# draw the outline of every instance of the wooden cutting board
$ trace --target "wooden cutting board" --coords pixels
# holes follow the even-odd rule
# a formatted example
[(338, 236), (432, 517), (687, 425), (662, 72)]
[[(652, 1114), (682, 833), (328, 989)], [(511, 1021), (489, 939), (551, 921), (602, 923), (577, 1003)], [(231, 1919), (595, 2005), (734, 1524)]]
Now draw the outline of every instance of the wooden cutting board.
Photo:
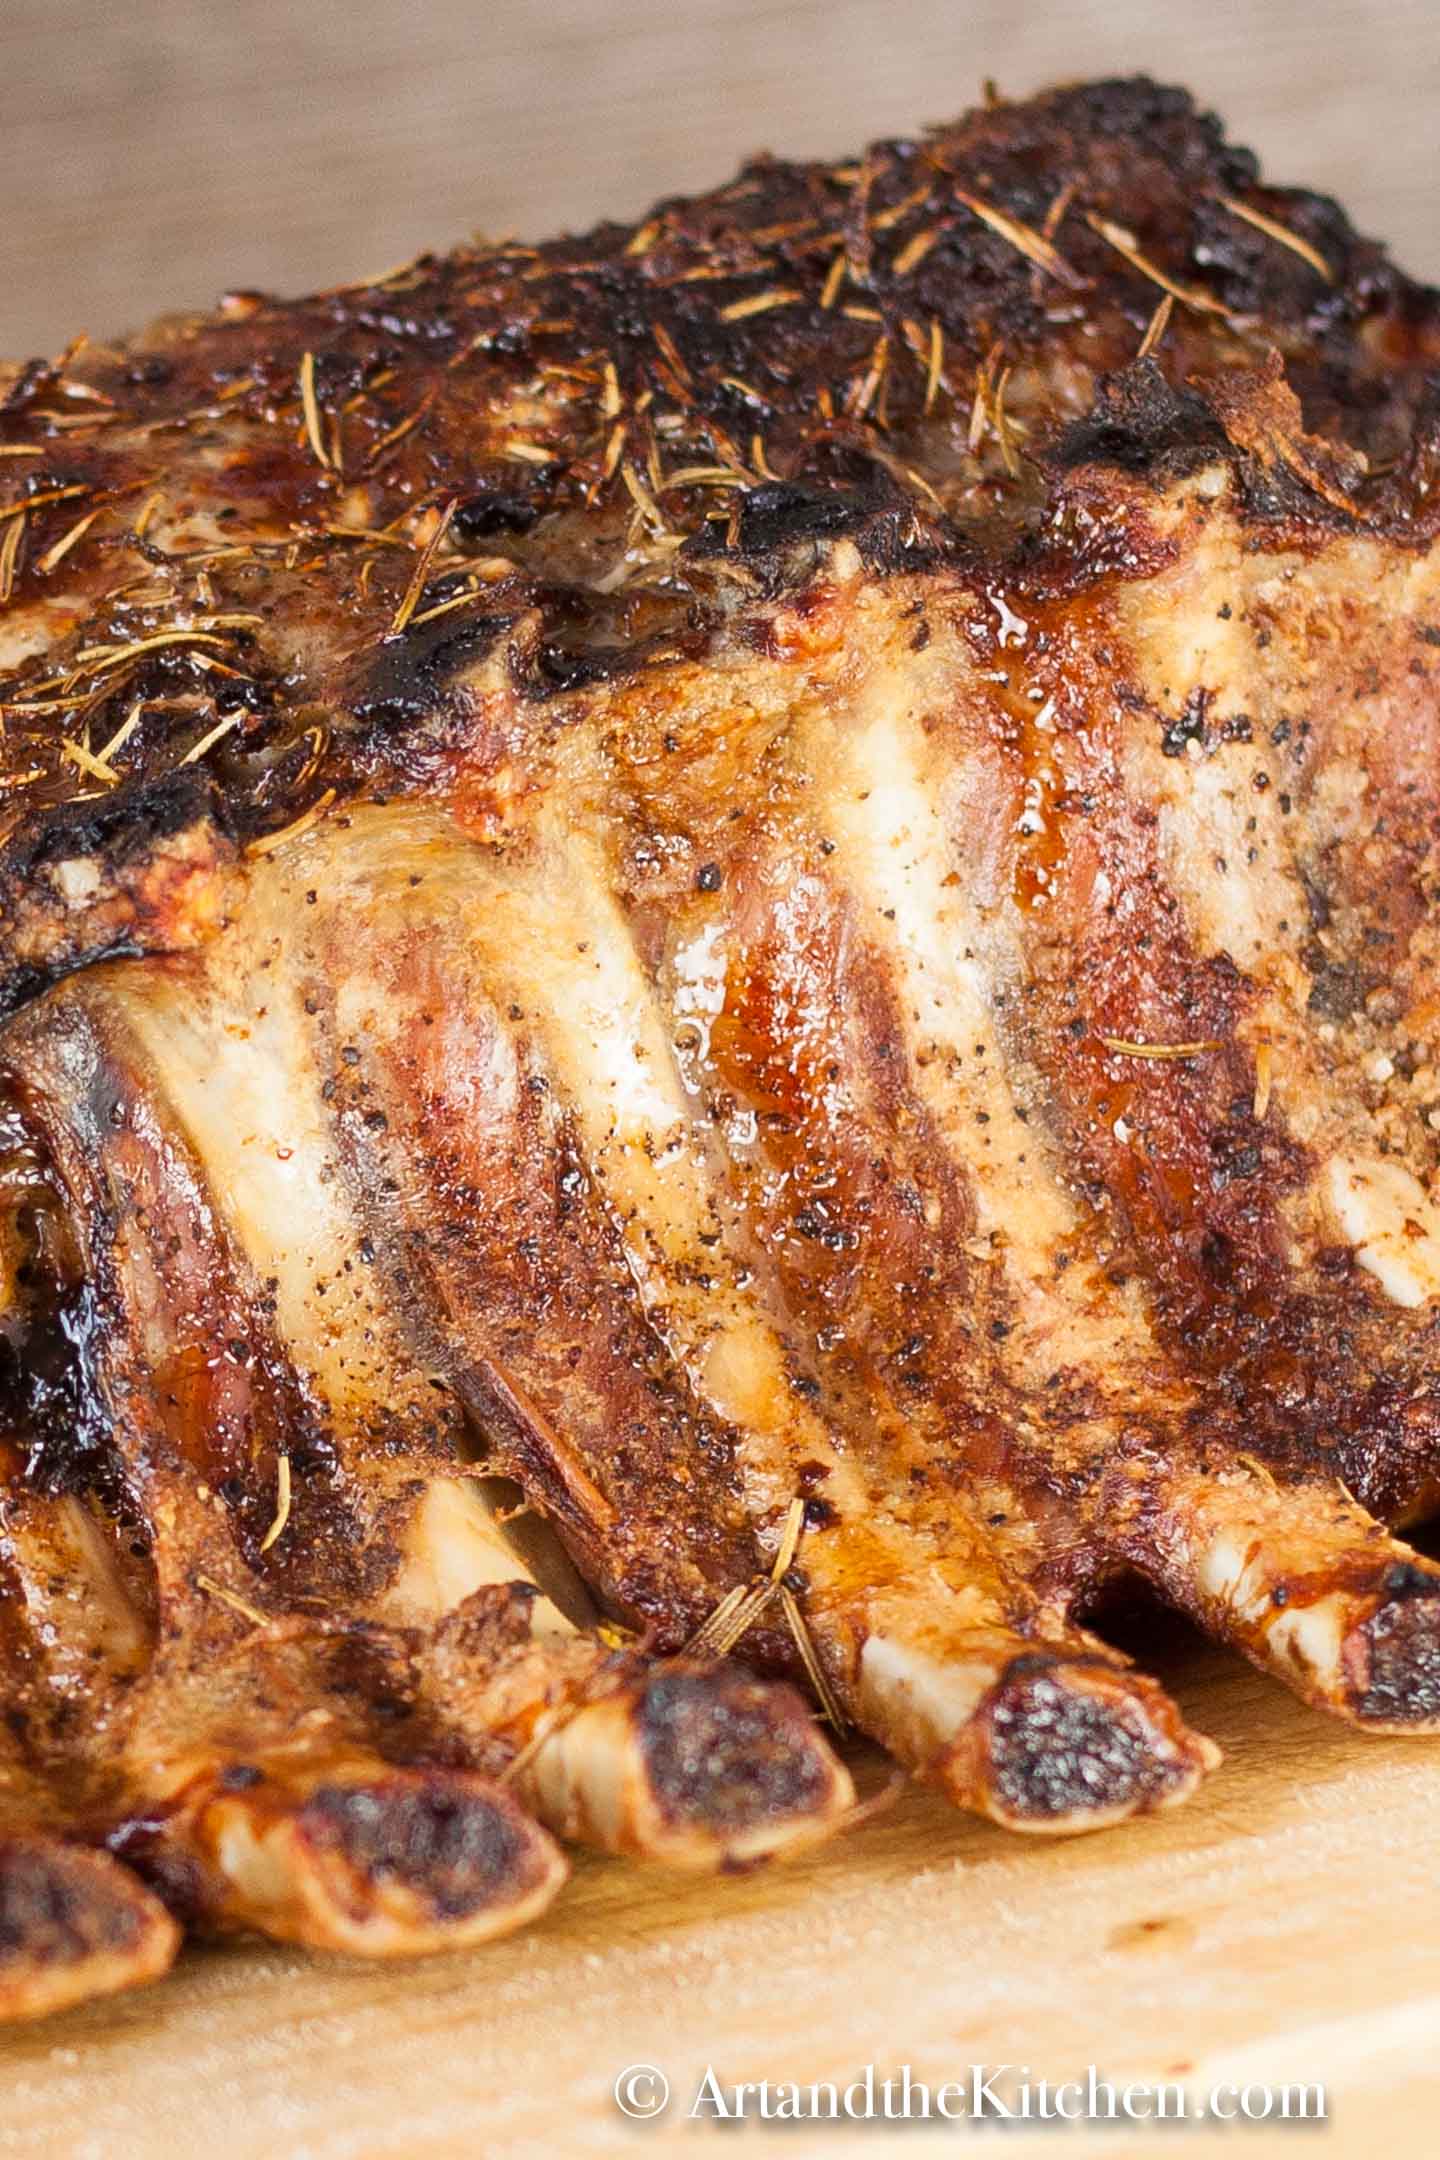
[[(978, 2064), (1029, 2064), (1034, 2075), (1069, 2076), (1093, 2063), (1108, 2077), (1328, 2083), (1329, 2129), (1107, 2130), (1006, 2134), (1003, 2155), (1307, 2151), (1363, 2156), (1400, 2143), (1435, 2151), (1440, 2021), (1440, 1741), (1365, 1740), (1303, 1710), (1272, 1684), (1190, 1643), (1176, 1646), (1165, 1673), (1193, 1721), (1219, 1738), (1228, 1760), (1199, 1799), (1173, 1814), (1078, 1841), (1021, 1840), (959, 1816), (914, 1788), (851, 1837), (787, 1868), (734, 1881), (692, 1881), (583, 1858), (562, 1901), (534, 1931), (473, 1954), (406, 1968), (359, 1968), (253, 1946), (192, 1952), (164, 1985), (13, 2034), (0, 2044), (0, 2154), (103, 2160), (439, 2160), (439, 2156), (635, 2154), (680, 2143), (726, 2154), (734, 2145), (682, 2119), (707, 2063), (725, 2080), (853, 2080), (869, 2062), (939, 2084)], [(744, 2151), (932, 2153), (934, 2130), (751, 2126)], [(655, 2123), (626, 2122), (613, 2101), (616, 2073), (634, 2063), (663, 2069), (676, 2097)]]

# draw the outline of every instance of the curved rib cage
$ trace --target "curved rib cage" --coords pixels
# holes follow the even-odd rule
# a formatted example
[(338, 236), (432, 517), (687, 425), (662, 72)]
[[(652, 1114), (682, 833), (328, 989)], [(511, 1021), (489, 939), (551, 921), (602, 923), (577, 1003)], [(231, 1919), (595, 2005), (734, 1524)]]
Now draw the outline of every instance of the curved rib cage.
[[(546, 248), (480, 247), (294, 305), (234, 295), (216, 315), (14, 373), (0, 417), (0, 661), (5, 667), (3, 1318), (4, 2003), (28, 2014), (162, 1970), (181, 1921), (384, 1955), (481, 1939), (541, 1911), (565, 1873), (555, 1835), (685, 1865), (741, 1866), (830, 1832), (854, 1796), (794, 1682), (965, 1806), (1021, 1830), (1082, 1830), (1183, 1799), (1217, 1758), (1158, 1687), (1084, 1625), (1105, 1590), (1140, 1579), (1314, 1704), (1381, 1732), (1440, 1723), (1440, 1572), (1390, 1533), (1431, 1504), (1436, 1482), (1440, 992), (1435, 963), (1440, 308), (1318, 197), (1269, 188), (1182, 95), (1142, 82), (1063, 91), (831, 169), (761, 162), (716, 196)], [(508, 1479), (559, 1544), (533, 1577), (487, 1500)]]

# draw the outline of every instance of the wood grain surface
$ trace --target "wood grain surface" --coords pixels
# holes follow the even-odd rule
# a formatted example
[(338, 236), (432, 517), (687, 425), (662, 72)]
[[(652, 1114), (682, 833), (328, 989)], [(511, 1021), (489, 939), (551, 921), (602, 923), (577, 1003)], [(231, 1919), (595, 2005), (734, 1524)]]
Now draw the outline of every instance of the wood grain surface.
[[(692, 1881), (592, 1859), (537, 1929), (470, 1955), (387, 1971), (249, 1947), (192, 1952), (165, 1984), (0, 2040), (0, 2155), (58, 2160), (462, 2160), (462, 2156), (638, 2155), (648, 2151), (909, 2154), (973, 2148), (973, 2129), (750, 2126), (738, 2135), (683, 2119), (707, 2063), (724, 2079), (853, 2080), (869, 2062), (939, 2084), (974, 2065), (1027, 2064), (1035, 2076), (1176, 2079), (1198, 2094), (1215, 2084), (1326, 2082), (1326, 2125), (1009, 2130), (979, 2146), (1005, 2155), (1223, 2155), (1236, 2160), (1289, 2151), (1358, 2160), (1390, 2150), (1433, 2153), (1440, 2105), (1440, 1874), (1434, 1862), (1440, 1744), (1362, 1738), (1304, 1711), (1272, 1683), (1192, 1645), (1163, 1666), (1188, 1715), (1225, 1745), (1229, 1759), (1198, 1800), (1174, 1813), (1080, 1840), (1022, 1840), (964, 1818), (912, 1787), (889, 1813), (791, 1868), (727, 1882)], [(677, 2099), (656, 2123), (625, 2122), (612, 2100), (616, 2072), (641, 2062), (665, 2071)]]
[(1440, 231), (1434, 214), (1440, 14), (1434, 0), (1219, 0), (1168, 9), (1151, 0), (1055, 0), (1029, 10), (1012, 0), (384, 0), (203, 0), (0, 0), (0, 354), (50, 350), (82, 327), (103, 336), (175, 306), (206, 305), (227, 285), (294, 291), (362, 275), (477, 230), (536, 234), (641, 210), (658, 194), (715, 183), (757, 147), (798, 154), (850, 152), (875, 135), (950, 116), (975, 99), (985, 75), (1017, 95), (1064, 76), (1144, 70), (1188, 83), (1262, 153), (1272, 174), (1333, 191), (1415, 269), (1440, 276)]

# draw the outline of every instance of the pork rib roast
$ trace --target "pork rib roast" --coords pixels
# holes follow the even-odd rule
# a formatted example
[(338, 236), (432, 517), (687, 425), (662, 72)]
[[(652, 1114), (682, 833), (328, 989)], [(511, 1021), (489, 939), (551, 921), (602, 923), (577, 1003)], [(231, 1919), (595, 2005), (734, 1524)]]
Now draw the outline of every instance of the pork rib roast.
[(481, 1938), (543, 1908), (565, 1870), (552, 1834), (695, 1865), (749, 1862), (834, 1829), (854, 1797), (799, 1688), (967, 1806), (1022, 1830), (1080, 1830), (1183, 1799), (1217, 1757), (1160, 1688), (1083, 1624), (1114, 1586), (1142, 1582), (1314, 1703), (1376, 1731), (1440, 1726), (1440, 1570), (1392, 1535), (1438, 1497), (1440, 1271), (1440, 295), (1408, 280), (1323, 197), (1269, 186), (1183, 93), (1142, 80), (1064, 89), (830, 166), (757, 161), (715, 194), (549, 246), (477, 245), (295, 303), (233, 293), (214, 314), (8, 371), (0, 405), (0, 1077), (0, 1498), (4, 1702), (0, 1995), (30, 2013), (161, 1970), (184, 1922), (386, 1954)]

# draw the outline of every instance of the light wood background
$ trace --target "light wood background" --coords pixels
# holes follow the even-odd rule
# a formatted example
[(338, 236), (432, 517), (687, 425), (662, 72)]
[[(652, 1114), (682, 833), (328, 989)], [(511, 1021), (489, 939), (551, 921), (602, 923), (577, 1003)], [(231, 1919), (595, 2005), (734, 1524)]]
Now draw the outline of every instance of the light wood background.
[(644, 208), (655, 195), (718, 181), (751, 149), (837, 154), (972, 103), (986, 74), (1014, 95), (1062, 77), (1143, 69), (1189, 83), (1262, 152), (1273, 174), (1330, 189), (1416, 268), (1440, 277), (1440, 221), (1435, 212), (1440, 41), (1438, 0), (1045, 0), (541, 0), (0, 0), (0, 355), (50, 350), (80, 327), (102, 335), (242, 284), (296, 291), (370, 272), (473, 231), (542, 233)]

